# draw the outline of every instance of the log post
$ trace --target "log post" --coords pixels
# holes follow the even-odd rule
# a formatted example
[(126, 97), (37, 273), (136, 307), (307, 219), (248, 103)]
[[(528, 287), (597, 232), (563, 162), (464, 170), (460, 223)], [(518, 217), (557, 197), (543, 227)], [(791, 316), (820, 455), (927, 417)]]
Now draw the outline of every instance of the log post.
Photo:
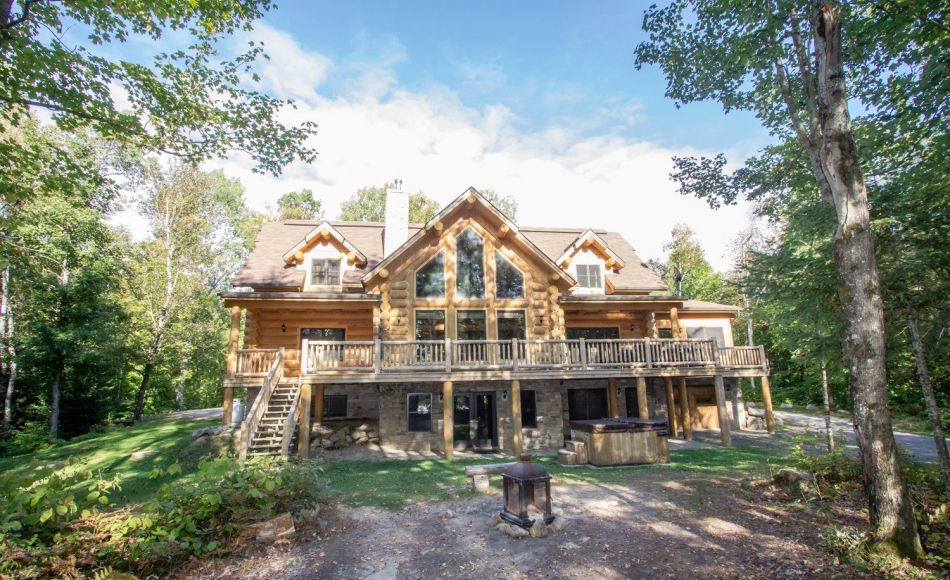
[[(231, 323), (229, 335), (229, 343), (227, 359), (227, 373), (228, 377), (233, 377), (237, 371), (237, 366), (240, 335), (240, 329), (242, 309), (238, 306), (231, 306)], [(234, 391), (234, 387), (226, 386), (224, 390), (223, 413), (223, 421), (224, 425), (230, 425), (232, 420)]]
[(719, 424), (721, 443), (723, 447), (731, 447), (731, 421), (726, 404), (724, 383), (722, 375), (718, 374), (714, 378), (714, 386), (717, 408), (717, 415)]
[(523, 451), (522, 419), (520, 380), (512, 380), (510, 391), (512, 422), (512, 446), (514, 457), (520, 457)]
[(608, 403), (608, 413), (611, 418), (619, 418), (619, 404), (617, 394), (617, 384), (615, 378), (608, 378), (608, 395), (607, 399)]
[(324, 416), (325, 396), (325, 387), (324, 383), (318, 383), (313, 385), (312, 404), (312, 419), (314, 423), (321, 424)]
[(677, 432), (676, 409), (674, 401), (673, 382), (671, 377), (664, 377), (664, 383), (666, 395), (667, 409), (667, 414), (670, 434), (672, 437), (676, 437)]
[(773, 410), (769, 377), (766, 375), (761, 376), (761, 385), (765, 419), (768, 433), (775, 433), (775, 420)]
[(680, 377), (678, 381), (678, 388), (680, 400), (680, 423), (682, 427), (684, 440), (692, 441), (692, 417), (691, 417), (687, 391), (687, 385), (685, 377)]
[(678, 316), (678, 309), (674, 307), (675, 308), (671, 308), (669, 313), (671, 325), (671, 331), (674, 338), (686, 338), (685, 333), (683, 328), (680, 324)]
[(646, 379), (642, 376), (638, 376), (636, 379), (636, 386), (638, 406), (638, 414), (641, 419), (649, 419), (649, 410), (646, 385)]
[(299, 400), (300, 414), (297, 443), (297, 453), (298, 457), (303, 458), (309, 457), (311, 426), (311, 415), (312, 405), (311, 401), (313, 389), (311, 385), (305, 384), (300, 387), (301, 391)]
[(453, 393), (453, 384), (450, 380), (443, 382), (443, 434), (444, 454), (445, 460), (452, 460), (454, 449), (454, 416)]

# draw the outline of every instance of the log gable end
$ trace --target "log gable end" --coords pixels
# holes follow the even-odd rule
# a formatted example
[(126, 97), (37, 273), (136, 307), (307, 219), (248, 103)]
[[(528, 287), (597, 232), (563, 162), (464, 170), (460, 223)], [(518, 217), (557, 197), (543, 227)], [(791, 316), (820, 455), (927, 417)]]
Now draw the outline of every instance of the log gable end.
[[(452, 210), (439, 215), (417, 236), (397, 251), (397, 255), (371, 277), (366, 292), (379, 294), (381, 298), (377, 323), (380, 337), (391, 340), (409, 340), (415, 338), (415, 313), (419, 310), (442, 310), (445, 314), (445, 337), (455, 339), (459, 310), (485, 311), (486, 339), (498, 340), (498, 311), (520, 311), (524, 313), (526, 339), (560, 338), (564, 336), (563, 313), (557, 301), (559, 294), (568, 292), (572, 284), (552, 262), (539, 252), (531, 250), (517, 235), (512, 226), (497, 217), (483, 201), (476, 199), (471, 202), (449, 206)], [(475, 233), (483, 245), (484, 293), (479, 297), (460, 297), (457, 290), (458, 276), (458, 255), (457, 240), (467, 229)], [(416, 273), (443, 251), (445, 292), (443, 297), (420, 297), (416, 287)], [(496, 251), (524, 276), (523, 297), (501, 298), (496, 297)]]

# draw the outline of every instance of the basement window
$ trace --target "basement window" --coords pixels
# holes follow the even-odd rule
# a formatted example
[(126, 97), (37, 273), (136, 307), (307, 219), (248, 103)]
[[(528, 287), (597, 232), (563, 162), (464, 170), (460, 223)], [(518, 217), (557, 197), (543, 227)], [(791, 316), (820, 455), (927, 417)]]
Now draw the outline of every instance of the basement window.
[(532, 390), (521, 390), (521, 406), (522, 428), (537, 428), (536, 395), (536, 391)]
[(324, 417), (328, 418), (339, 417), (347, 417), (347, 394), (335, 394), (333, 395), (325, 395), (324, 400)]
[(407, 398), (408, 432), (431, 432), (432, 423), (431, 419), (432, 401), (432, 397), (431, 393), (410, 393)]

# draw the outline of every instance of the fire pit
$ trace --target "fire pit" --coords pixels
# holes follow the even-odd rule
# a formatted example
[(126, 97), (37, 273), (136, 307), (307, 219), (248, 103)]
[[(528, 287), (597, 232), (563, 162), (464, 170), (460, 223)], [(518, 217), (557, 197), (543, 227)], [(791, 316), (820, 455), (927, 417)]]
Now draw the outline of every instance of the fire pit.
[(520, 457), (520, 461), (502, 471), (504, 498), (504, 508), (500, 515), (503, 520), (526, 529), (531, 527), (535, 522), (531, 512), (537, 511), (538, 517), (542, 517), (545, 524), (550, 524), (555, 518), (551, 510), (550, 476), (540, 465), (533, 463), (530, 455), (525, 454)]

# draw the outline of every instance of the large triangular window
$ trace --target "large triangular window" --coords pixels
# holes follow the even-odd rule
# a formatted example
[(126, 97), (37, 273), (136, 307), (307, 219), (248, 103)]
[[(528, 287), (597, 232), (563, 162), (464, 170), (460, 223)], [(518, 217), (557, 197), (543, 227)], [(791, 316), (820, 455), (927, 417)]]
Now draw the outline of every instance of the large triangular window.
[(415, 285), (415, 293), (417, 298), (440, 298), (445, 297), (445, 253), (444, 249), (431, 259), (416, 272)]
[(472, 229), (467, 229), (457, 237), (457, 297), (462, 298), (483, 298), (485, 291), (484, 280), (485, 276), (484, 257), (484, 242)]
[(496, 285), (495, 294), (497, 298), (524, 298), (524, 275), (506, 258), (500, 252), (495, 252), (495, 257)]

